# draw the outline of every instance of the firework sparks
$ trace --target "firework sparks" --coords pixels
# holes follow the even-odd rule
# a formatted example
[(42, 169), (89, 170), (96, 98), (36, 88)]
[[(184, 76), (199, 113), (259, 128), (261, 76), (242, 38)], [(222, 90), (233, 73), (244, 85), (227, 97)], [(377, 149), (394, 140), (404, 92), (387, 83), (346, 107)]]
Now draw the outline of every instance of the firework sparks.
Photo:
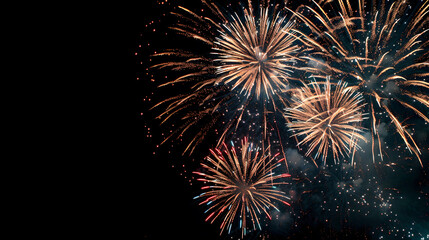
[[(409, 131), (400, 119), (400, 114), (404, 111), (415, 114), (428, 122), (428, 116), (429, 98), (428, 94), (429, 86), (424, 78), (428, 76), (428, 56), (427, 23), (427, 18), (429, 11), (429, 2), (425, 1), (418, 10), (408, 17), (409, 4), (405, 1), (394, 1), (390, 3), (383, 1), (379, 4), (367, 4), (364, 0), (360, 0), (353, 5), (350, 1), (336, 0), (313, 2), (316, 7), (304, 6), (299, 7), (295, 14), (310, 30), (301, 32), (307, 44), (313, 46), (317, 51), (306, 59), (315, 63), (315, 65), (306, 67), (305, 70), (314, 73), (313, 77), (323, 78), (330, 75), (348, 82), (350, 86), (362, 93), (367, 104), (366, 111), (370, 113), (373, 148), (374, 153), (374, 142), (379, 142), (380, 158), (383, 158), (381, 147), (380, 136), (375, 126), (382, 121), (383, 116), (387, 116), (387, 121), (391, 122), (407, 147), (419, 160), (421, 165), (420, 150)], [(393, 111), (401, 108), (401, 112)]]
[(174, 13), (181, 21), (175, 26), (170, 28), (176, 32), (198, 42), (204, 47), (204, 51), (169, 50), (154, 55), (160, 57), (169, 57), (170, 61), (163, 62), (152, 66), (158, 69), (168, 68), (179, 73), (179, 77), (160, 85), (164, 86), (181, 84), (182, 94), (176, 96), (163, 101), (155, 106), (164, 105), (166, 110), (159, 116), (163, 123), (170, 118), (185, 120), (185, 124), (177, 126), (165, 141), (174, 135), (180, 137), (186, 132), (197, 127), (202, 130), (190, 141), (185, 151), (192, 153), (197, 145), (201, 143), (210, 128), (216, 125), (217, 121), (223, 120), (223, 125), (220, 129), (218, 145), (230, 134), (237, 129), (250, 104), (257, 105), (258, 111), (254, 116), (261, 116), (264, 141), (267, 140), (267, 130), (270, 120), (276, 126), (276, 121), (266, 116), (286, 107), (284, 98), (280, 96), (293, 80), (300, 84), (301, 80), (293, 76), (298, 61), (306, 61), (297, 56), (305, 51), (305, 45), (299, 43), (292, 19), (286, 17), (286, 8), (274, 5), (267, 1), (265, 5), (260, 5), (256, 10), (252, 6), (252, 1), (248, 1), (248, 6), (240, 13), (231, 14), (220, 11), (216, 4), (210, 1), (202, 1), (214, 16), (213, 18), (204, 17), (184, 7), (179, 7), (179, 11)]
[(219, 61), (221, 64), (217, 70), (218, 76), (217, 83), (232, 84), (232, 89), (241, 86), (240, 92), (244, 92), (249, 95), (254, 92), (257, 98), (263, 93), (268, 97), (272, 96), (275, 92), (287, 87), (288, 78), (295, 68), (294, 64), (298, 58), (295, 55), (300, 48), (297, 44), (293, 44), (296, 40), (293, 28), (293, 22), (288, 22), (285, 17), (281, 17), (280, 12), (276, 15), (272, 16), (268, 8), (261, 8), (259, 18), (255, 18), (252, 11), (244, 10), (244, 20), (242, 21), (238, 16), (232, 17), (233, 21), (223, 25), (223, 31), (220, 32), (220, 36), (215, 43), (214, 51), (217, 56), (215, 61)]
[(283, 192), (279, 190), (278, 186), (286, 183), (277, 181), (279, 179), (291, 176), (288, 174), (279, 174), (273, 173), (284, 159), (276, 161), (277, 154), (271, 157), (267, 155), (269, 147), (263, 151), (256, 151), (246, 138), (242, 142), (241, 149), (241, 153), (236, 151), (233, 145), (229, 150), (224, 142), (221, 147), (211, 150), (212, 157), (207, 157), (207, 163), (200, 164), (207, 170), (204, 172), (193, 172), (203, 178), (196, 179), (207, 184), (201, 189), (208, 190), (195, 198), (206, 198), (200, 204), (207, 204), (209, 216), (205, 219), (213, 223), (218, 217), (223, 216), (221, 227), (221, 234), (227, 227), (231, 231), (232, 224), (236, 220), (240, 221), (240, 226), (242, 230), (242, 236), (246, 234), (247, 225), (253, 224), (253, 229), (259, 228), (261, 230), (260, 215), (264, 214), (271, 220), (271, 216), (267, 210), (271, 207), (278, 210), (273, 202), (278, 201), (290, 206), (289, 202), (286, 202), (289, 198), (285, 196)]
[(363, 119), (361, 111), (364, 105), (361, 93), (357, 93), (343, 82), (339, 82), (335, 89), (331, 91), (332, 85), (328, 78), (324, 85), (323, 90), (318, 83), (310, 84), (296, 91), (291, 102), (291, 107), (286, 109), (285, 116), (292, 120), (289, 124), (290, 130), (296, 132), (295, 135), (303, 138), (297, 145), (309, 144), (306, 156), (315, 151), (317, 152), (315, 158), (322, 157), (326, 164), (329, 149), (331, 149), (334, 159), (337, 161), (340, 155), (348, 154), (355, 151), (357, 144), (357, 140), (367, 141), (361, 134), (362, 129), (359, 125)]

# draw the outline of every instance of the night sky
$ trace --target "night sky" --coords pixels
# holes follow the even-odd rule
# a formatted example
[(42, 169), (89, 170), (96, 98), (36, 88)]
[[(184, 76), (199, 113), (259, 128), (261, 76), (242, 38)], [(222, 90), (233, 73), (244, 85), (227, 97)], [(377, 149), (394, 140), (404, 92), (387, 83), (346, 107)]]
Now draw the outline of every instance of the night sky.
[[(166, 69), (158, 70), (150, 67), (165, 60), (151, 56), (167, 49), (185, 49), (203, 54), (211, 51), (169, 29), (178, 19), (168, 13), (177, 10), (177, 6), (183, 6), (196, 12), (208, 14), (201, 1), (191, 0), (149, 0), (130, 6), (130, 26), (126, 36), (129, 44), (126, 48), (128, 57), (127, 62), (130, 66), (131, 93), (134, 106), (135, 147), (130, 172), (133, 178), (131, 201), (136, 206), (129, 229), (136, 233), (135, 239), (241, 239), (241, 230), (236, 226), (232, 233), (219, 235), (220, 220), (211, 224), (204, 221), (207, 216), (204, 212), (206, 208), (193, 198), (201, 193), (201, 184), (191, 172), (201, 170), (200, 163), (216, 145), (218, 134), (213, 128), (192, 154), (182, 154), (191, 136), (192, 132), (182, 138), (170, 140), (161, 145), (168, 133), (183, 122), (178, 119), (173, 119), (162, 125), (160, 120), (155, 118), (162, 112), (162, 108), (150, 109), (156, 104), (169, 97), (186, 92), (185, 88), (173, 86), (158, 89), (158, 85), (175, 78), (177, 74)], [(251, 231), (244, 239), (423, 239), (429, 239), (429, 125), (422, 121), (411, 119), (416, 135), (416, 140), (421, 146), (423, 167), (419, 164), (418, 160), (402, 148), (398, 149), (402, 142), (389, 127), (389, 123), (381, 124), (379, 128), (385, 145), (392, 146), (386, 150), (385, 160), (374, 164), (371, 157), (371, 144), (362, 145), (363, 150), (356, 159), (359, 163), (357, 167), (351, 167), (345, 161), (335, 164), (331, 162), (324, 166), (315, 167), (312, 161), (304, 156), (305, 151), (298, 150), (290, 138), (280, 139), (291, 170), (292, 177), (285, 191), (291, 199), (291, 207), (280, 207), (280, 213), (274, 213), (271, 222), (262, 216), (263, 230)], [(244, 136), (255, 139), (260, 130), (257, 125), (253, 127), (241, 128), (232, 140), (237, 143)], [(216, 1), (218, 5), (227, 7), (229, 1)], [(280, 147), (274, 144), (273, 151), (280, 151)], [(289, 6), (293, 8), (297, 4), (290, 0)], [(248, 117), (249, 122), (255, 118)]]

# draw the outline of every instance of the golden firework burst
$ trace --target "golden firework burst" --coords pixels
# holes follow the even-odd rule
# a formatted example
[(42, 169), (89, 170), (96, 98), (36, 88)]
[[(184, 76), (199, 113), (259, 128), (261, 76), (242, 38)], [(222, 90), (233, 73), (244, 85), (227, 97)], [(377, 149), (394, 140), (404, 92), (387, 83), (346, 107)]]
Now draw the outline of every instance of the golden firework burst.
[[(163, 69), (167, 68), (177, 72), (172, 76), (178, 76), (173, 79), (163, 83), (159, 86), (174, 86), (177, 90), (177, 95), (166, 99), (158, 103), (155, 107), (164, 107), (164, 112), (158, 116), (164, 123), (171, 119), (175, 120), (175, 128), (167, 136), (164, 142), (174, 136), (180, 138), (188, 132), (195, 131), (194, 137), (190, 140), (185, 150), (192, 153), (197, 145), (201, 143), (208, 132), (216, 126), (219, 131), (218, 145), (229, 135), (235, 133), (246, 114), (249, 105), (256, 106), (258, 113), (254, 116), (262, 116), (261, 121), (264, 140), (267, 140), (267, 130), (270, 124), (276, 126), (279, 137), (281, 139), (278, 129), (274, 114), (269, 114), (283, 109), (286, 105), (284, 99), (281, 95), (291, 81), (302, 82), (292, 74), (296, 69), (295, 63), (299, 61), (306, 61), (298, 56), (307, 50), (306, 45), (300, 44), (300, 38), (295, 35), (293, 15), (288, 13), (285, 4), (274, 4), (268, 0), (253, 9), (254, 2), (249, 0), (247, 6), (241, 11), (233, 13), (226, 11), (221, 11), (214, 1), (202, 0), (204, 4), (212, 15), (204, 16), (180, 5), (177, 11), (172, 13), (179, 18), (178, 23), (170, 28), (197, 44), (189, 51), (178, 49), (167, 50), (153, 55), (159, 57), (168, 57), (167, 61), (153, 65), (152, 68)], [(222, 128), (216, 125), (222, 121)]]
[(324, 88), (320, 88), (321, 83), (315, 82), (296, 90), (292, 99), (290, 108), (286, 109), (285, 116), (290, 119), (289, 127), (291, 131), (295, 132), (294, 136), (298, 136), (300, 140), (298, 145), (308, 145), (306, 156), (313, 152), (317, 152), (315, 158), (321, 157), (326, 165), (326, 158), (331, 151), (335, 161), (341, 156), (348, 155), (358, 147), (357, 140), (367, 141), (361, 134), (362, 130), (360, 124), (363, 119), (362, 109), (364, 105), (362, 95), (349, 88), (345, 82), (339, 82), (335, 87), (328, 79), (323, 84)]
[(216, 56), (215, 60), (221, 64), (217, 69), (218, 78), (217, 83), (231, 84), (233, 89), (240, 87), (240, 92), (244, 92), (248, 96), (254, 93), (258, 99), (262, 93), (269, 97), (287, 86), (288, 78), (295, 68), (294, 64), (297, 60), (296, 54), (300, 48), (295, 42), (297, 38), (293, 29), (294, 23), (289, 21), (279, 13), (271, 16), (270, 8), (260, 8), (259, 16), (255, 17), (252, 10), (244, 9), (244, 18), (242, 21), (237, 14), (232, 16), (232, 21), (223, 25), (220, 35), (216, 40), (213, 49)]

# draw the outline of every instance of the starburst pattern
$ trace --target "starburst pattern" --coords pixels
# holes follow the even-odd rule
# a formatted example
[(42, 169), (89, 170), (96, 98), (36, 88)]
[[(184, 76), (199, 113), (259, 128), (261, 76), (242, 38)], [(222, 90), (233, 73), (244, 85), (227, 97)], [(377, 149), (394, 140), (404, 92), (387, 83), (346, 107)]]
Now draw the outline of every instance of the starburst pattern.
[(252, 116), (261, 116), (261, 122), (264, 140), (266, 140), (268, 125), (278, 124), (268, 114), (282, 109), (286, 106), (285, 99), (281, 96), (292, 82), (301, 83), (301, 80), (294, 75), (297, 63), (306, 61), (298, 56), (306, 50), (306, 46), (299, 43), (294, 27), (293, 15), (289, 14), (284, 6), (274, 5), (269, 1), (253, 9), (253, 2), (248, 0), (248, 6), (234, 13), (223, 11), (212, 1), (202, 1), (212, 14), (211, 18), (200, 15), (184, 7), (178, 7), (178, 11), (172, 13), (180, 19), (176, 25), (170, 28), (199, 45), (198, 51), (186, 51), (182, 49), (174, 49), (155, 54), (156, 57), (168, 57), (168, 60), (152, 66), (153, 68), (162, 69), (168, 68), (176, 72), (178, 77), (159, 86), (180, 86), (180, 91), (177, 95), (160, 102), (157, 106), (164, 106), (165, 111), (158, 116), (164, 124), (168, 119), (184, 120), (183, 124), (178, 124), (165, 140), (173, 136), (181, 137), (192, 129), (202, 129), (190, 141), (185, 151), (193, 152), (198, 144), (202, 142), (205, 136), (218, 122), (223, 122), (222, 126), (217, 126), (220, 134), (218, 145), (237, 130), (251, 104), (258, 112)]
[(254, 93), (258, 99), (263, 93), (268, 97), (287, 87), (288, 78), (295, 68), (294, 64), (297, 59), (296, 54), (300, 48), (298, 44), (293, 44), (296, 40), (293, 29), (294, 23), (287, 21), (286, 17), (269, 11), (270, 8), (260, 8), (259, 16), (254, 16), (252, 9), (248, 10), (244, 9), (244, 18), (242, 21), (237, 14), (232, 16), (232, 21), (223, 25), (220, 35), (215, 43), (214, 48), (216, 56), (215, 61), (222, 63), (217, 69), (218, 76), (217, 83), (231, 84), (233, 89), (239, 87), (241, 88), (240, 92), (245, 92), (247, 96)]
[(285, 116), (291, 120), (288, 127), (299, 137), (303, 139), (297, 145), (304, 145), (308, 144), (307, 156), (314, 151), (316, 152), (315, 158), (321, 157), (325, 162), (330, 149), (335, 160), (340, 157), (355, 151), (357, 144), (357, 140), (367, 141), (361, 134), (362, 128), (359, 126), (363, 119), (361, 111), (363, 106), (361, 94), (357, 93), (352, 89), (347, 87), (347, 83), (341, 82), (333, 87), (328, 78), (324, 85), (324, 89), (321, 88), (319, 83), (313, 83), (304, 87), (296, 91), (291, 102), (291, 107), (286, 109)]
[(273, 208), (279, 210), (273, 202), (278, 201), (290, 206), (286, 200), (288, 199), (283, 192), (279, 189), (279, 185), (286, 184), (277, 180), (291, 176), (288, 174), (276, 174), (274, 171), (280, 166), (280, 162), (285, 159), (275, 160), (279, 154), (269, 157), (269, 147), (263, 151), (257, 151), (245, 138), (242, 142), (241, 149), (241, 153), (236, 151), (233, 146), (229, 149), (224, 142), (221, 147), (210, 151), (212, 156), (207, 157), (207, 163), (201, 163), (206, 172), (193, 172), (203, 178), (196, 179), (203, 182), (207, 185), (201, 188), (207, 191), (195, 198), (206, 198), (200, 204), (207, 204), (209, 215), (205, 220), (213, 223), (218, 217), (223, 216), (221, 227), (221, 234), (227, 226), (229, 232), (236, 217), (242, 230), (242, 236), (246, 234), (248, 222), (250, 217), (250, 223), (254, 229), (258, 228), (261, 229), (260, 215), (264, 214), (271, 219), (268, 209)]

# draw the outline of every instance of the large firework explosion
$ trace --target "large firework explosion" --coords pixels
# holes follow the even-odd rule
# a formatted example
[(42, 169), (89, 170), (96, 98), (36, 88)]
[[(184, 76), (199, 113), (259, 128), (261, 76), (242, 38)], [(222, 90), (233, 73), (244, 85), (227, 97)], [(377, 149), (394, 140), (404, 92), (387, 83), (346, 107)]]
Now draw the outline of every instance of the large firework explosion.
[(370, 113), (370, 126), (373, 142), (378, 142), (381, 158), (383, 158), (377, 125), (384, 121), (392, 122), (396, 131), (401, 137), (406, 146), (418, 159), (422, 165), (420, 157), (421, 152), (405, 122), (407, 119), (398, 118), (404, 111), (422, 118), (425, 122), (429, 122), (428, 116), (429, 102), (428, 92), (429, 86), (427, 81), (428, 73), (428, 46), (427, 33), (429, 2), (425, 1), (419, 6), (417, 11), (412, 12), (409, 2), (401, 0), (395, 1), (376, 1), (370, 4), (363, 0), (354, 2), (339, 0), (314, 2), (313, 7), (306, 5), (299, 7), (295, 14), (305, 28), (301, 31), (307, 44), (315, 47), (315, 52), (305, 58), (313, 63), (304, 69), (308, 72), (313, 73), (312, 77), (323, 78), (330, 75), (339, 80), (345, 81), (352, 87), (363, 94), (367, 105), (366, 112)]
[[(278, 209), (275, 204), (276, 200), (290, 206), (284, 193), (279, 189), (279, 185), (287, 184), (277, 180), (291, 176), (287, 174), (274, 173), (284, 159), (276, 160), (279, 153), (273, 156), (268, 156), (269, 148), (262, 150), (258, 150), (245, 139), (242, 141), (241, 152), (236, 150), (233, 145), (230, 150), (224, 142), (222, 146), (211, 151), (212, 156), (207, 157), (207, 163), (200, 163), (205, 170), (205, 172), (193, 172), (203, 178), (196, 179), (203, 182), (207, 185), (201, 188), (206, 191), (195, 198), (206, 198), (201, 204), (208, 204), (208, 211), (209, 215), (206, 219), (212, 223), (219, 217), (223, 218), (221, 226), (221, 233), (227, 228), (229, 233), (235, 219), (238, 218), (242, 232), (242, 236), (246, 234), (247, 224), (252, 225), (254, 229), (261, 228), (260, 215), (264, 214), (271, 220), (271, 214), (268, 212), (270, 208)], [(250, 216), (250, 223), (248, 223), (247, 216)]]
[(309, 156), (311, 152), (316, 152), (315, 158), (322, 158), (326, 165), (326, 159), (328, 156), (328, 151), (332, 153), (334, 160), (338, 160), (344, 158), (345, 154), (354, 153), (357, 146), (357, 140), (367, 141), (361, 134), (363, 131), (360, 125), (363, 119), (361, 110), (365, 106), (362, 102), (362, 95), (347, 87), (347, 83), (339, 82), (335, 87), (328, 79), (323, 83), (324, 89), (320, 87), (321, 83), (313, 83), (296, 90), (294, 96), (291, 101), (291, 106), (285, 110), (285, 116), (290, 119), (289, 128), (301, 139), (298, 145), (308, 145), (306, 156)]
[(222, 126), (218, 126), (220, 135), (218, 139), (218, 146), (230, 134), (235, 131), (248, 114), (262, 119), (258, 125), (262, 126), (263, 140), (267, 139), (267, 130), (270, 124), (276, 126), (277, 138), (281, 138), (277, 125), (274, 114), (285, 107), (285, 100), (281, 94), (288, 88), (291, 81), (301, 84), (301, 80), (295, 76), (296, 63), (305, 61), (297, 56), (306, 51), (305, 44), (300, 44), (294, 30), (294, 22), (289, 19), (286, 8), (279, 5), (273, 5), (269, 0), (254, 7), (252, 1), (248, 1), (247, 6), (232, 14), (220, 10), (216, 4), (210, 1), (202, 1), (210, 11), (212, 18), (202, 16), (184, 7), (179, 7), (179, 11), (172, 13), (179, 18), (179, 22), (171, 29), (203, 46), (207, 51), (192, 52), (179, 49), (169, 50), (153, 55), (159, 57), (165, 56), (169, 57), (167, 61), (152, 66), (159, 69), (168, 68), (179, 73), (177, 78), (160, 86), (180, 86), (191, 91), (182, 90), (176, 95), (161, 102), (155, 106), (166, 105), (165, 110), (159, 117), (165, 122), (171, 118), (176, 120), (180, 119), (184, 123), (177, 126), (167, 139), (175, 135), (180, 137), (192, 128), (199, 129), (186, 148), (191, 154), (197, 145), (201, 143), (209, 129), (222, 120)]
[(245, 91), (247, 97), (253, 94), (259, 99), (262, 93), (266, 97), (272, 97), (273, 94), (287, 88), (289, 74), (295, 70), (294, 62), (298, 59), (295, 55), (300, 48), (295, 42), (296, 38), (294, 35), (293, 22), (288, 22), (285, 16), (281, 16), (280, 13), (271, 12), (269, 7), (261, 8), (259, 14), (256, 18), (251, 8), (244, 10), (244, 18), (242, 21), (238, 15), (232, 16), (232, 21), (227, 23), (222, 26), (223, 31), (220, 32), (220, 36), (215, 43), (215, 54), (217, 55), (215, 61), (219, 61), (221, 64), (217, 69), (218, 78), (216, 83), (231, 84), (233, 89), (239, 87), (241, 92)]

